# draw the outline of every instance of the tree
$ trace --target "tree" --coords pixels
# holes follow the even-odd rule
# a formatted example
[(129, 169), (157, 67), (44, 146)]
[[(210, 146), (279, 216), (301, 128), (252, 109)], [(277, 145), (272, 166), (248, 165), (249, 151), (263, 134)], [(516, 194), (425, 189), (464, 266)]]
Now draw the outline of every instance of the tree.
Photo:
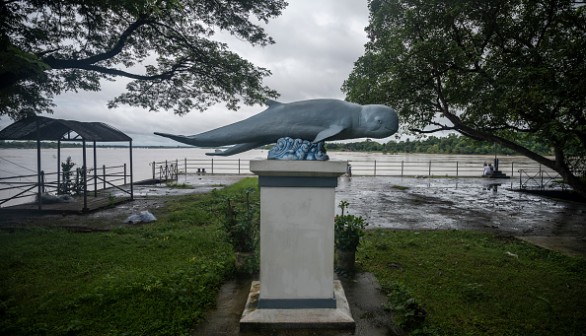
[[(473, 0), (467, 1), (445, 0), (369, 0), (370, 22), (366, 30), (369, 36), (364, 55), (358, 59), (352, 72), (343, 85), (348, 100), (363, 103), (381, 103), (396, 107), (402, 121), (413, 132), (422, 134), (445, 130), (455, 131), (472, 138), (500, 144), (555, 170), (578, 192), (586, 195), (586, 182), (584, 178), (586, 150), (586, 13), (582, 4), (566, 0)], [(554, 158), (545, 157), (523, 146), (520, 139), (541, 142), (554, 149)]]
[(257, 22), (265, 22), (281, 14), (287, 3), (282, 0), (81, 0), (0, 0), (0, 114), (16, 119), (29, 115), (51, 111), (53, 97), (65, 91), (100, 90), (100, 81), (124, 77), (132, 80), (127, 86), (125, 92), (110, 101), (109, 107), (125, 104), (151, 109), (172, 109), (175, 113), (184, 114), (193, 109), (202, 110), (217, 102), (226, 102), (227, 108), (236, 109), (239, 102), (250, 104), (261, 102), (268, 97), (276, 97), (277, 93), (262, 85), (262, 78), (271, 73), (266, 69), (257, 67), (229, 50), (226, 44), (211, 40), (211, 36), (221, 29), (254, 45), (263, 46), (274, 42)]

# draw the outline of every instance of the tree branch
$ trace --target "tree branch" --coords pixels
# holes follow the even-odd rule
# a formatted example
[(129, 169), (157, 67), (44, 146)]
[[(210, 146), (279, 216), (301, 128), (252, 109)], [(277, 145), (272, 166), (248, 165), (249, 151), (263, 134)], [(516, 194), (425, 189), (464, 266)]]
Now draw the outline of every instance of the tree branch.
[(141, 16), (136, 21), (129, 25), (125, 31), (120, 36), (116, 44), (109, 51), (86, 58), (77, 60), (71, 59), (57, 59), (51, 55), (41, 59), (52, 68), (56, 69), (71, 68), (83, 68), (83, 66), (94, 64), (101, 61), (107, 60), (115, 56), (121, 52), (130, 36), (139, 28), (148, 22), (145, 16)]
[(180, 65), (176, 64), (171, 70), (155, 75), (139, 75), (116, 69), (108, 68), (100, 66), (94, 65), (87, 65), (71, 66), (66, 68), (73, 68), (85, 70), (94, 71), (105, 74), (111, 75), (122, 76), (133, 79), (138, 80), (145, 80), (149, 81), (156, 80), (167, 80), (173, 77), (174, 74), (180, 69)]

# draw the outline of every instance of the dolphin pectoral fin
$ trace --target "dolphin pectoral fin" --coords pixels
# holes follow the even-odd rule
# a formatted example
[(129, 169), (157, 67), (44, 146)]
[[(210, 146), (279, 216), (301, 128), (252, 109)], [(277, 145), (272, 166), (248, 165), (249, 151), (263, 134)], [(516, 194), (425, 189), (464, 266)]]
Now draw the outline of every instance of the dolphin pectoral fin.
[(344, 127), (343, 127), (339, 125), (333, 125), (328, 128), (324, 130), (317, 134), (316, 138), (313, 141), (313, 143), (318, 143), (338, 134), (344, 130)]
[(179, 142), (195, 146), (198, 146), (197, 141), (194, 139), (186, 136), (180, 135), (175, 135), (171, 134), (154, 132), (155, 135), (166, 137)]
[(239, 144), (235, 145), (230, 148), (225, 150), (226, 151), (220, 151), (216, 152), (206, 153), (206, 155), (211, 156), (228, 156), (244, 152), (258, 147), (264, 145), (264, 143), (242, 143), (244, 144)]

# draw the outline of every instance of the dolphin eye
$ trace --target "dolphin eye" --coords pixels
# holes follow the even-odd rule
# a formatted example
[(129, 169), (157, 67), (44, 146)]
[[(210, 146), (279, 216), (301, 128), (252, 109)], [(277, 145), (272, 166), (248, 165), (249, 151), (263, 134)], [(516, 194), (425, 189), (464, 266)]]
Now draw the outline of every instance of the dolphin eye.
[(384, 123), (383, 122), (382, 120), (378, 119), (377, 118), (377, 123), (380, 124)]

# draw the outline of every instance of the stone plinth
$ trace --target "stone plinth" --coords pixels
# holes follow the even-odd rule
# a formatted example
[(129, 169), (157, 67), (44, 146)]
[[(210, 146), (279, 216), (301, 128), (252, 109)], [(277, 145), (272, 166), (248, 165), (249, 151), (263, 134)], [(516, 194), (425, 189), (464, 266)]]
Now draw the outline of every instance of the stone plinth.
[[(333, 265), (334, 255), (334, 231), (335, 199), (334, 190), (337, 185), (337, 178), (346, 172), (346, 163), (329, 161), (292, 161), (251, 161), (250, 170), (259, 176), (261, 207), (260, 281), (257, 294), (253, 299), (254, 309), (245, 310), (241, 323), (258, 326), (263, 323), (274, 323), (277, 319), (289, 327), (293, 324), (305, 325), (307, 317), (317, 310), (321, 312), (319, 320), (329, 327), (336, 321), (345, 328), (354, 323), (349, 313), (340, 313), (337, 309), (346, 301), (341, 286), (337, 291), (334, 279)], [(340, 319), (340, 315), (348, 317)]]

